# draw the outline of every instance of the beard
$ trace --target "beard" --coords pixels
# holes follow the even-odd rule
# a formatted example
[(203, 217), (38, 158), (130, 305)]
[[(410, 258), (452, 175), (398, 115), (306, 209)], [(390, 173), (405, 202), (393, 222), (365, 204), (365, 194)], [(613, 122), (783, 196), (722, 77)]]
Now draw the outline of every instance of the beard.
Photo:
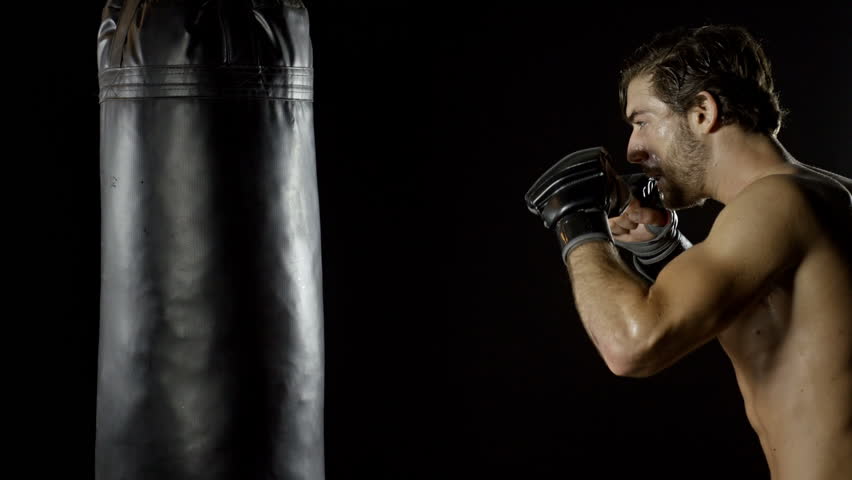
[(708, 147), (699, 141), (689, 129), (687, 124), (685, 120), (679, 122), (673, 139), (666, 151), (665, 160), (659, 166), (663, 177), (657, 183), (662, 195), (663, 204), (668, 208), (673, 210), (702, 205), (707, 197), (703, 192), (709, 159)]

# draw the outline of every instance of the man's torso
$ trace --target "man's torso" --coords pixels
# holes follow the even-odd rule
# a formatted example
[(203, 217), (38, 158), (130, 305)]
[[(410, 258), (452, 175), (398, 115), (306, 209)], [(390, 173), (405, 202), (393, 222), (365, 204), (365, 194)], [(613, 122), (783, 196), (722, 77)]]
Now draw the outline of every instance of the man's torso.
[(732, 361), (744, 399), (748, 418), (758, 434), (774, 479), (815, 479), (852, 478), (852, 263), (850, 227), (852, 223), (852, 207), (848, 179), (836, 179), (847, 184), (842, 185), (817, 172), (802, 168), (794, 177), (808, 202), (813, 219), (803, 219), (801, 225), (791, 225), (791, 229), (815, 227), (807, 232), (807, 246), (800, 260), (787, 271), (781, 272), (766, 295), (741, 314), (718, 338)]

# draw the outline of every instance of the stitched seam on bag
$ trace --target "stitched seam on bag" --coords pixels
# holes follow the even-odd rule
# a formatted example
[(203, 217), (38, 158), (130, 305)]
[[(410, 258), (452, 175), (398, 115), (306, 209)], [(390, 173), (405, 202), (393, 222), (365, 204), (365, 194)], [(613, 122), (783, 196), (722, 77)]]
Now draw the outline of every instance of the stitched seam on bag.
[(251, 72), (280, 70), (281, 71), (304, 72), (308, 74), (313, 71), (312, 67), (281, 66), (225, 65), (219, 66), (201, 65), (144, 65), (140, 66), (120, 67), (112, 67), (104, 69), (101, 74), (109, 72), (135, 71), (148, 70), (179, 70), (202, 71), (247, 71)]
[(256, 87), (258, 88), (246, 87), (206, 86), (201, 86), (195, 85), (191, 86), (171, 85), (168, 84), (160, 86), (156, 85), (145, 85), (139, 84), (137, 85), (115, 86), (104, 87), (105, 89), (116, 90), (149, 89), (172, 90), (197, 90), (204, 89), (230, 91), (246, 91), (281, 90), (289, 90), (305, 92), (309, 92), (313, 89), (308, 88), (278, 87), (268, 88)]
[[(126, 88), (108, 88), (103, 90), (100, 95), (101, 102), (109, 99), (148, 98), (166, 98), (209, 97), (214, 98), (249, 97), (273, 99), (284, 99), (298, 101), (313, 101), (313, 95), (309, 90), (271, 89), (275, 91), (259, 89), (231, 88), (208, 88), (160, 87), (156, 88), (134, 87)], [(153, 90), (146, 93), (145, 90)]]
[(222, 96), (205, 94), (196, 94), (194, 95), (160, 95), (138, 96), (114, 96), (101, 98), (99, 103), (115, 100), (138, 100), (161, 99), (184, 99), (191, 98), (200, 99), (223, 100), (238, 98), (249, 99), (272, 100), (295, 102), (304, 102), (313, 103), (313, 98), (302, 98), (286, 96), (255, 95), (251, 94), (226, 96)]
[[(210, 88), (255, 88), (259, 89), (282, 88), (313, 89), (312, 73), (306, 69), (295, 70), (288, 67), (259, 69), (250, 67), (240, 69), (226, 68), (221, 69), (205, 67), (192, 68), (178, 67), (163, 67), (152, 70), (146, 67), (128, 67), (120, 69), (112, 69), (102, 72), (99, 76), (100, 88), (120, 88), (134, 86), (138, 87), (147, 86), (163, 88), (169, 85), (183, 86), (194, 85)], [(153, 77), (158, 81), (143, 81)], [(169, 77), (174, 77), (170, 82)]]
[(269, 66), (246, 65), (242, 66), (224, 65), (220, 66), (200, 65), (149, 65), (145, 66), (115, 67), (106, 69), (99, 74), (100, 91), (99, 96), (101, 101), (113, 99), (152, 98), (192, 98), (243, 97), (305, 101), (313, 101), (313, 67)]

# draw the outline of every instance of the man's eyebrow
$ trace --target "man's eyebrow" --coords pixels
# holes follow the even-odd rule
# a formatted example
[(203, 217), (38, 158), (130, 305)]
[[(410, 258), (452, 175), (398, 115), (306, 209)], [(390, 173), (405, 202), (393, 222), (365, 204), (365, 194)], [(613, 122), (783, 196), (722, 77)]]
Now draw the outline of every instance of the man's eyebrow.
[(629, 124), (633, 124), (636, 116), (646, 113), (646, 111), (644, 110), (635, 110), (637, 111), (633, 111), (630, 115), (625, 117), (625, 119)]

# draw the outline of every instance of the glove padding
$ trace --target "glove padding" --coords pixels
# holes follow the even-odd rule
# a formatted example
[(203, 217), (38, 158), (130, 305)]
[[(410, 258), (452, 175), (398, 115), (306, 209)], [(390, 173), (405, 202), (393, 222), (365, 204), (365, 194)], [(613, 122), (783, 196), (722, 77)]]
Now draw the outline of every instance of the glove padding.
[(542, 174), (525, 195), (528, 210), (542, 218), (545, 227), (555, 231), (560, 242), (563, 262), (572, 250), (583, 243), (594, 240), (613, 241), (607, 218), (621, 214), (630, 202), (630, 190), (612, 169), (608, 152), (602, 147), (595, 147), (575, 152), (563, 158)]
[(643, 174), (635, 174), (622, 177), (623, 181), (629, 186), (632, 196), (638, 199), (643, 208), (653, 208), (666, 211), (668, 215), (668, 223), (664, 226), (646, 224), (645, 228), (651, 233), (656, 235), (653, 239), (641, 242), (626, 242), (614, 240), (615, 245), (633, 254), (633, 263), (636, 270), (651, 282), (655, 281), (658, 274), (671, 260), (692, 246), (691, 242), (678, 231), (678, 216), (673, 210), (665, 209), (656, 180), (648, 177)]

